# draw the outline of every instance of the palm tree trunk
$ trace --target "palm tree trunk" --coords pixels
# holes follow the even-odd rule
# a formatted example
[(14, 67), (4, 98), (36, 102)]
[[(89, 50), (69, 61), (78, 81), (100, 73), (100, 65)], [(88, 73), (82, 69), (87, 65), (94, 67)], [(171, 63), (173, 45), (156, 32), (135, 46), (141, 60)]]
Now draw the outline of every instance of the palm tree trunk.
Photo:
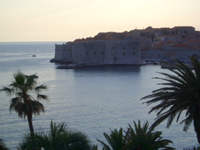
[(195, 117), (193, 121), (194, 127), (195, 132), (196, 132), (198, 142), (200, 145), (200, 110), (199, 112), (200, 109), (198, 108), (197, 107), (197, 112), (195, 113)]
[(195, 123), (197, 121), (194, 121), (194, 125), (195, 130), (197, 137), (198, 142), (200, 145), (200, 125), (196, 125), (200, 123)]
[(28, 122), (31, 135), (35, 134), (34, 133), (34, 130), (32, 122), (32, 114), (30, 112), (27, 117), (28, 118)]

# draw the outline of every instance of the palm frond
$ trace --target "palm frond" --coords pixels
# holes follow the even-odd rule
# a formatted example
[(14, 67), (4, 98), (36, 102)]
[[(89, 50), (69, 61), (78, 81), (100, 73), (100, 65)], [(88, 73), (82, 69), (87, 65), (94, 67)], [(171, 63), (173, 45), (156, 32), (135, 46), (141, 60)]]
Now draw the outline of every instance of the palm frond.
[(13, 91), (12, 88), (6, 87), (2, 87), (4, 88), (0, 89), (0, 93), (1, 91), (7, 93), (5, 94), (11, 95)]
[(48, 100), (48, 96), (47, 95), (39, 94), (37, 96), (38, 100), (41, 100), (39, 99), (44, 100)]
[(119, 130), (115, 129), (114, 130), (110, 130), (111, 133), (108, 135), (107, 133), (103, 133), (104, 137), (105, 137), (107, 142), (109, 143), (107, 144), (102, 141), (97, 139), (97, 141), (101, 143), (103, 145), (103, 149), (108, 150), (112, 150), (110, 149), (117, 150), (123, 150), (125, 147), (125, 142), (123, 134), (123, 130), (121, 127)]
[(141, 99), (141, 100), (148, 99), (150, 99), (149, 100), (145, 102), (148, 106), (156, 103), (156, 105), (152, 107), (149, 113), (153, 112), (157, 112), (157, 118), (156, 116), (155, 121), (152, 125), (151, 128), (153, 128), (157, 126), (162, 122), (167, 119), (168, 119), (166, 128), (169, 128), (176, 116), (176, 121), (178, 122), (182, 112), (186, 111), (186, 116), (185, 114), (186, 119), (181, 120), (181, 124), (184, 123), (184, 130), (187, 130), (188, 127), (191, 123), (191, 119), (194, 119), (197, 112), (196, 113), (197, 108), (200, 108), (200, 100), (199, 102), (200, 96), (199, 92), (200, 90), (200, 64), (196, 59), (192, 58), (191, 59), (194, 68), (194, 72), (188, 66), (184, 64), (179, 61), (176, 61), (176, 65), (175, 63), (172, 67), (167, 69), (173, 73), (173, 74), (158, 72), (161, 75), (165, 77), (154, 77), (154, 79), (158, 79), (164, 82), (157, 85), (164, 86), (160, 88), (152, 91), (152, 94), (150, 94), (142, 98)]
[(29, 106), (21, 102), (18, 102), (18, 103), (14, 105), (10, 105), (10, 111), (14, 110), (16, 112), (20, 118), (24, 118), (24, 120), (30, 111), (29, 107), (27, 107)]
[(37, 81), (36, 82), (37, 77), (36, 74), (35, 74), (28, 76), (29, 75), (25, 75), (26, 81), (27, 86), (32, 87), (34, 87), (36, 85)]
[(43, 104), (38, 101), (32, 101), (31, 103), (32, 113), (35, 115), (40, 115), (40, 112), (44, 112), (45, 110), (45, 106), (44, 108)]
[(23, 86), (25, 82), (25, 76), (22, 72), (18, 71), (20, 72), (14, 73), (14, 75), (13, 75), (15, 80), (14, 81), (14, 82), (10, 84), (10, 86), (17, 87)]
[(12, 108), (13, 109), (20, 101), (19, 102), (19, 97), (16, 97), (11, 99), (10, 110), (10, 112)]
[(185, 131), (187, 131), (189, 127), (193, 120), (192, 116), (190, 114), (189, 116), (180, 122), (180, 124), (183, 124), (184, 122), (184, 126), (183, 129)]
[(28, 149), (39, 148), (39, 149), (43, 148), (47, 150), (63, 150), (67, 149), (72, 150), (89, 150), (90, 148), (90, 143), (87, 137), (84, 133), (70, 130), (67, 127), (65, 123), (63, 123), (56, 125), (52, 120), (50, 126), (50, 131), (46, 133), (44, 132), (35, 133), (34, 135), (28, 134), (24, 139), (20, 146), (22, 149)]
[(166, 139), (162, 139), (161, 134), (163, 133), (159, 131), (154, 131), (154, 130), (152, 127), (150, 130), (149, 125), (149, 123), (148, 122), (144, 122), (143, 126), (141, 126), (141, 123), (139, 119), (137, 123), (134, 120), (134, 129), (130, 124), (126, 132), (126, 136), (128, 136), (126, 143), (127, 145), (127, 149), (146, 149), (144, 150), (156, 149), (154, 150), (163, 148), (166, 149), (173, 149), (173, 148), (168, 146), (172, 141)]
[(102, 144), (103, 148), (103, 150), (110, 150), (112, 149), (108, 146), (110, 145), (108, 145), (102, 141), (98, 139), (97, 140), (98, 142)]
[(7, 148), (5, 143), (4, 143), (2, 139), (0, 139), (0, 150), (8, 150), (8, 148)]
[(46, 85), (42, 84), (42, 85), (35, 87), (35, 91), (37, 92), (41, 92), (41, 90), (47, 90), (48, 89)]
[(134, 126), (132, 127), (129, 123), (129, 125), (126, 131), (124, 131), (125, 135), (123, 135), (123, 131), (121, 127), (120, 130), (114, 129), (115, 130), (110, 130), (111, 132), (110, 134), (104, 133), (104, 136), (107, 142), (107, 143), (104, 142), (100, 140), (96, 140), (99, 142), (103, 145), (103, 149), (106, 150), (123, 150), (142, 149), (149, 150), (168, 149), (174, 149), (168, 145), (173, 142), (167, 139), (163, 139), (161, 135), (162, 135), (162, 132), (158, 131), (154, 131), (154, 130), (152, 127), (150, 130), (148, 121), (143, 123), (145, 124), (141, 125), (141, 123), (139, 119), (138, 122), (133, 121)]

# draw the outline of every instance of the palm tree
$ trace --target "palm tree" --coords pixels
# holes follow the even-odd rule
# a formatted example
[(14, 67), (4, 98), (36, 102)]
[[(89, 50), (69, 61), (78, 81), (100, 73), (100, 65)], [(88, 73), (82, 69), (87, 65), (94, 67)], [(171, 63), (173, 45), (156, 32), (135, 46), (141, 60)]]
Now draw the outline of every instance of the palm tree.
[(173, 148), (168, 146), (172, 141), (167, 139), (163, 139), (161, 136), (162, 132), (160, 131), (154, 131), (154, 129), (149, 129), (149, 123), (147, 122), (146, 121), (142, 127), (139, 119), (138, 123), (137, 124), (134, 120), (134, 129), (130, 124), (127, 131), (126, 132), (126, 137), (125, 135), (126, 141), (126, 145), (127, 149), (139, 150), (151, 150), (166, 149), (170, 150), (171, 149), (175, 149)]
[[(3, 91), (10, 95), (15, 95), (15, 97), (11, 99), (10, 107), (10, 111), (13, 110), (18, 114), (18, 116), (25, 119), (27, 116), (30, 132), (32, 134), (34, 134), (34, 130), (32, 122), (32, 115), (39, 115), (40, 113), (45, 111), (45, 109), (42, 103), (41, 104), (38, 100), (42, 99), (46, 100), (49, 98), (45, 95), (40, 94), (42, 90), (48, 89), (46, 88), (48, 87), (44, 85), (36, 86), (37, 84), (36, 79), (38, 78), (36, 75), (36, 74), (28, 76), (23, 74), (22, 72), (18, 71), (18, 72), (14, 74), (14, 81), (7, 87), (2, 88), (0, 91)], [(33, 92), (35, 92), (37, 96), (35, 99), (32, 95), (29, 94), (33, 94)]]
[(8, 150), (8, 149), (2, 139), (0, 139), (0, 150)]
[(30, 150), (34, 148), (40, 149), (42, 148), (46, 150), (88, 150), (91, 148), (87, 136), (81, 132), (73, 131), (69, 130), (65, 124), (66, 123), (62, 123), (58, 125), (57, 125), (51, 121), (50, 130), (50, 132), (46, 133), (36, 133), (33, 135), (30, 134), (25, 137), (23, 142), (20, 146), (21, 149), (24, 150)]
[(107, 133), (103, 133), (103, 134), (106, 139), (108, 143), (109, 144), (107, 144), (102, 141), (98, 139), (96, 140), (99, 142), (103, 145), (103, 150), (122, 150), (124, 149), (126, 145), (125, 146), (125, 141), (123, 133), (123, 129), (121, 128), (118, 130), (116, 129), (112, 130), (114, 131), (110, 130), (111, 132), (109, 136)]
[[(159, 131), (157, 131), (153, 132), (153, 129), (149, 129), (149, 125), (148, 122), (144, 123), (144, 125), (142, 128), (140, 121), (138, 121), (138, 125), (135, 121), (134, 124), (134, 128), (132, 128), (130, 124), (127, 130), (128, 131), (123, 131), (123, 129), (121, 127), (120, 130), (114, 129), (116, 130), (111, 131), (110, 135), (104, 133), (104, 137), (105, 137), (108, 143), (109, 144), (107, 144), (102, 141), (97, 139), (103, 146), (103, 150), (157, 150), (161, 148), (166, 149), (173, 149), (172, 147), (166, 146), (170, 143), (172, 143), (172, 141), (166, 139), (162, 139), (161, 134), (163, 133)], [(125, 133), (124, 135), (122, 134)]]
[(164, 86), (154, 91), (153, 90), (152, 94), (146, 96), (141, 99), (151, 99), (145, 102), (148, 105), (155, 104), (148, 113), (157, 112), (157, 116), (154, 123), (152, 124), (151, 128), (155, 127), (165, 120), (167, 120), (167, 127), (168, 129), (176, 117), (176, 122), (179, 122), (179, 119), (182, 113), (185, 113), (185, 118), (179, 123), (184, 125), (183, 129), (185, 132), (193, 121), (194, 128), (197, 135), (198, 142), (200, 143), (200, 64), (196, 58), (190, 58), (192, 63), (193, 71), (188, 66), (184, 64), (179, 61), (175, 61), (178, 63), (172, 65), (172, 68), (167, 68), (174, 74), (163, 73), (161, 72), (159, 73), (165, 77), (155, 77), (155, 79), (160, 79), (166, 82), (159, 84)]

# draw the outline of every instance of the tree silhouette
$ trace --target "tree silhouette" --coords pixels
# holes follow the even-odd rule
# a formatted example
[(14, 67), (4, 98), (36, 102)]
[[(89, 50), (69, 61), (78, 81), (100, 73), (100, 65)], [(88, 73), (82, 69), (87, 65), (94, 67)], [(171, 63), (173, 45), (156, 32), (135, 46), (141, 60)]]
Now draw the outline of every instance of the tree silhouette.
[[(45, 109), (42, 103), (39, 102), (40, 98), (41, 99), (47, 100), (49, 98), (45, 95), (40, 94), (42, 90), (46, 90), (47, 88), (48, 87), (44, 85), (36, 86), (37, 84), (36, 79), (38, 78), (36, 75), (36, 74), (28, 76), (23, 74), (22, 72), (18, 71), (18, 72), (14, 74), (14, 81), (7, 87), (2, 88), (0, 91), (3, 91), (10, 95), (14, 95), (15, 97), (11, 99), (10, 106), (10, 111), (13, 110), (18, 114), (18, 116), (25, 119), (27, 117), (29, 125), (30, 133), (34, 134), (34, 130), (32, 122), (32, 115), (39, 115), (40, 113), (45, 111)], [(33, 96), (32, 96), (35, 92), (36, 98)]]

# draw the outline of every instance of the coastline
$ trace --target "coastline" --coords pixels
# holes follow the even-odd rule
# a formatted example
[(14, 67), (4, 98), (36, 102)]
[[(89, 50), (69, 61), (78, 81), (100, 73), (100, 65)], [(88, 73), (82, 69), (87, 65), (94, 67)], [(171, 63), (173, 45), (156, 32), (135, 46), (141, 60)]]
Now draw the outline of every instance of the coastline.
[(94, 64), (66, 64), (60, 61), (56, 61), (55, 59), (51, 59), (50, 62), (53, 63), (57, 63), (62, 65), (57, 66), (56, 69), (74, 69), (81, 68), (96, 67), (100, 67), (115, 66), (139, 66), (146, 65), (145, 63), (141, 64), (106, 64), (100, 63), (96, 64), (92, 63)]
[(118, 66), (141, 66), (146, 64), (92, 64), (88, 65), (90, 64), (85, 65), (87, 64), (83, 65), (74, 64), (70, 64), (68, 65), (61, 65), (56, 68), (57, 69), (75, 69), (82, 68), (97, 67), (103, 67)]

